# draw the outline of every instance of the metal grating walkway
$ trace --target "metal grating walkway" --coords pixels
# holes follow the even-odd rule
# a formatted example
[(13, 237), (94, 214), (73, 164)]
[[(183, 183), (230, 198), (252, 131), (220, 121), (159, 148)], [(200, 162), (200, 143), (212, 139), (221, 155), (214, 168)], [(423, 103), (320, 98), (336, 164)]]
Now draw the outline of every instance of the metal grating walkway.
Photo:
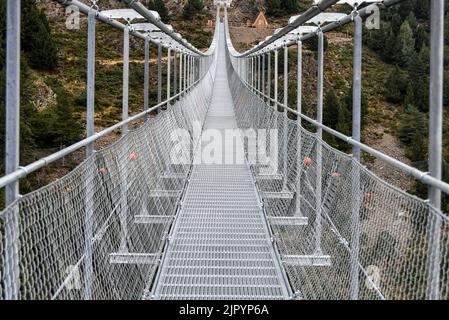
[[(245, 160), (239, 164), (224, 164), (230, 162), (194, 165), (188, 186), (182, 202), (182, 206), (174, 225), (163, 261), (153, 289), (153, 298), (158, 299), (284, 299), (289, 297), (289, 289), (280, 262), (271, 242), (271, 237), (252, 175), (247, 164)], [(237, 128), (227, 76), (224, 41), (224, 35), (221, 34), (217, 69), (212, 102), (203, 129), (213, 129), (215, 133)], [(234, 140), (235, 146), (229, 141), (220, 141), (216, 139), (201, 146), (197, 152), (197, 157), (205, 150), (215, 144), (223, 144), (223, 152), (215, 158), (225, 161), (226, 156), (244, 157), (243, 147), (239, 138)]]

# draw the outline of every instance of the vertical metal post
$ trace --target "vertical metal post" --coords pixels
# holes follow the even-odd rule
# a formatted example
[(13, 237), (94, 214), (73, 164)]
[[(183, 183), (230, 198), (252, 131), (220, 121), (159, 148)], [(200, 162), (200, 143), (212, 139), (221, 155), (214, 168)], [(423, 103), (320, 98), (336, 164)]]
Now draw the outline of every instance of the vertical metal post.
[[(86, 133), (87, 137), (93, 136), (94, 132), (94, 112), (95, 90), (95, 39), (96, 17), (96, 11), (90, 10), (88, 14), (88, 30), (87, 43), (88, 47), (87, 58), (87, 100), (86, 104), (87, 108), (87, 114)], [(86, 156), (88, 157), (93, 154), (93, 143), (90, 143), (86, 148)]]
[[(267, 91), (267, 95), (270, 99), (271, 97), (271, 51), (268, 52), (267, 63), (267, 82), (268, 86)], [(268, 105), (271, 105), (271, 102), (268, 98)]]
[[(322, 128), (318, 127), (316, 135), (317, 136), (316, 153), (316, 201), (315, 205), (316, 209), (316, 218), (315, 222), (316, 226), (316, 232), (315, 254), (320, 255), (321, 253), (321, 226), (322, 222), (321, 209), (322, 185), (322, 145), (321, 141), (322, 137)], [(324, 75), (323, 71), (324, 55), (324, 37), (323, 32), (319, 28), (318, 35), (318, 69), (317, 100), (317, 122), (321, 124), (323, 116), (323, 87)]]
[[(276, 47), (275, 51), (274, 62), (274, 103), (273, 105), (275, 110), (274, 114), (275, 114), (273, 127), (277, 130), (277, 134), (279, 138), (279, 126), (278, 115), (279, 117), (278, 110), (278, 59), (278, 50)], [(279, 169), (279, 165), (280, 161), (279, 160), (276, 169), (276, 173), (277, 173)], [(280, 151), (278, 154), (278, 160), (280, 159), (281, 155)]]
[[(278, 110), (278, 103), (277, 105), (278, 99), (278, 49), (276, 48), (274, 52), (275, 52), (274, 63), (274, 103), (274, 107), (277, 112)], [(277, 119), (277, 117), (275, 118)], [(277, 122), (277, 120), (275, 121)]]
[(248, 86), (249, 84), (249, 78), (250, 80), (249, 74), (250, 70), (249, 69), (249, 58), (244, 58), (245, 68), (245, 82)]
[(203, 73), (204, 65), (204, 57), (200, 57), (202, 58), (198, 58), (197, 64), (198, 68), (197, 75), (198, 75), (198, 79), (200, 79)]
[[(296, 199), (295, 206), (296, 204), (295, 215), (298, 216), (302, 216), (301, 207), (301, 199), (302, 195), (301, 193), (302, 155), (302, 118), (298, 115), (297, 118), (298, 129), (297, 134), (297, 166), (296, 189)], [(298, 36), (297, 43), (297, 110), (298, 114), (302, 113), (302, 42), (299, 34)]]
[(237, 59), (240, 61), (241, 65), (240, 70), (242, 79), (245, 84), (246, 82), (246, 59), (244, 58), (240, 59)]
[[(162, 101), (162, 48), (161, 41), (158, 45), (158, 87), (157, 98), (157, 102), (159, 105)], [(158, 113), (161, 109), (161, 107), (160, 106), (157, 110)]]
[(195, 80), (195, 58), (196, 57), (192, 56), (191, 63), (191, 84), (192, 86)]
[(251, 57), (247, 58), (247, 82), (251, 88), (251, 58), (249, 58)]
[(182, 80), (183, 72), (183, 55), (182, 51), (180, 51), (179, 68), (179, 92), (182, 92), (183, 90), (183, 84)]
[(196, 57), (192, 55), (191, 64), (191, 74), (190, 72), (191, 78), (191, 84), (192, 86), (195, 80), (196, 66)]
[(245, 59), (245, 75), (246, 83), (249, 87), (250, 85), (250, 62), (249, 64), (250, 58), (247, 57), (243, 59)]
[(251, 57), (251, 87), (253, 92), (254, 92), (255, 80), (254, 69), (255, 71), (254, 64), (254, 57)]
[[(20, 150), (19, 146), (20, 142), (20, 53), (21, 1), (13, 0), (8, 0), (6, 16), (7, 23), (6, 36), (6, 106), (5, 157), (5, 175), (18, 170), (20, 158)], [(19, 251), (19, 209), (16, 205), (13, 210), (9, 210), (5, 217), (5, 244), (4, 270), (5, 300), (14, 300), (19, 299)], [(5, 186), (5, 206), (11, 205), (19, 196), (19, 181), (15, 181)]]
[(263, 99), (265, 99), (264, 97), (266, 89), (265, 76), (266, 76), (265, 71), (265, 52), (262, 56), (262, 91)]
[(188, 82), (187, 75), (187, 58), (188, 56), (186, 52), (184, 55), (184, 61), (183, 65), (184, 69), (184, 74), (183, 78), (184, 86), (184, 92), (187, 88), (187, 80)]
[[(87, 57), (87, 99), (86, 103), (87, 109), (86, 122), (86, 134), (88, 138), (94, 134), (94, 114), (95, 92), (95, 45), (96, 11), (90, 10), (88, 13), (88, 27), (87, 44), (88, 48)], [(85, 253), (84, 266), (85, 270), (84, 275), (84, 299), (89, 300), (92, 298), (92, 246), (93, 230), (92, 224), (93, 214), (93, 189), (92, 172), (86, 172), (85, 182), (86, 190), (85, 231)], [(93, 143), (86, 146), (86, 157), (90, 157), (94, 151)]]
[[(357, 146), (353, 146), (352, 151), (353, 155), (352, 162), (352, 204), (351, 227), (351, 300), (358, 300), (359, 284), (359, 267), (358, 263), (359, 249), (359, 235), (360, 185), (360, 174), (358, 162), (360, 161), (360, 148)], [(362, 18), (355, 12), (354, 22), (355, 24), (354, 36), (353, 79), (353, 99), (352, 138), (360, 143), (361, 137), (361, 100), (362, 54)]]
[[(443, 120), (443, 100), (444, 32), (444, 0), (431, 0), (431, 41), (430, 45), (431, 49), (430, 62), (430, 90), (429, 95), (430, 99), (429, 118), (429, 167), (430, 175), (438, 179), (442, 179), (442, 152)], [(437, 215), (429, 216), (430, 220), (430, 228), (428, 250), (428, 280), (427, 295), (428, 299), (435, 300), (440, 298), (440, 285), (441, 251), (440, 244), (442, 223), (441, 218)], [(441, 209), (441, 190), (434, 187), (429, 187), (429, 199), (432, 206), (439, 210)]]
[[(126, 155), (128, 151), (127, 144), (126, 140), (123, 149), (122, 159), (123, 163), (121, 190), (121, 204), (120, 213), (121, 235), (120, 252), (127, 252), (128, 227), (127, 224), (127, 170)], [(123, 50), (123, 83), (122, 114), (122, 120), (126, 120), (128, 117), (129, 89), (129, 25), (124, 29)], [(122, 135), (127, 140), (128, 126), (129, 125), (125, 124), (122, 127)]]
[(190, 84), (191, 79), (190, 75), (191, 71), (191, 58), (190, 53), (187, 57), (187, 73), (186, 77), (187, 81), (187, 88), (189, 88), (191, 83)]
[[(150, 52), (149, 51), (150, 42), (148, 37), (146, 37), (145, 40), (144, 49), (145, 53), (144, 72), (144, 111), (147, 111), (149, 108), (149, 85), (150, 81), (149, 76), (149, 68), (150, 64), (149, 59)], [(148, 118), (148, 114), (145, 114), (144, 119), (145, 123), (146, 122)]]
[(199, 62), (199, 58), (197, 56), (194, 60), (194, 81), (195, 83), (198, 79)]
[(256, 63), (256, 57), (253, 57), (252, 60), (252, 83), (253, 91), (255, 91), (254, 88), (255, 90), (257, 83), (256, 85), (257, 80), (256, 75), (257, 68)]
[(177, 93), (178, 81), (178, 67), (177, 52), (175, 49), (174, 53), (174, 57), (173, 62), (174, 62), (173, 69), (173, 90), (174, 96), (176, 96), (178, 92)]
[(169, 100), (171, 96), (171, 91), (170, 93), (171, 87), (171, 49), (172, 48), (168, 47), (167, 52), (167, 111), (170, 107), (170, 102)]
[(261, 87), (261, 58), (259, 54), (257, 57), (257, 86), (258, 94), (260, 97)]
[(190, 84), (189, 83), (189, 69), (190, 65), (189, 67), (190, 56), (188, 53), (186, 56), (186, 62), (185, 69), (186, 67), (185, 73), (186, 71), (185, 75), (185, 79), (186, 89), (188, 88)]
[(192, 86), (193, 82), (193, 56), (190, 56), (189, 67), (189, 87)]
[(284, 59), (283, 82), (283, 103), (285, 107), (283, 109), (283, 152), (284, 150), (283, 159), (283, 190), (287, 192), (288, 170), (288, 114), (287, 110), (288, 102), (288, 46), (284, 44)]

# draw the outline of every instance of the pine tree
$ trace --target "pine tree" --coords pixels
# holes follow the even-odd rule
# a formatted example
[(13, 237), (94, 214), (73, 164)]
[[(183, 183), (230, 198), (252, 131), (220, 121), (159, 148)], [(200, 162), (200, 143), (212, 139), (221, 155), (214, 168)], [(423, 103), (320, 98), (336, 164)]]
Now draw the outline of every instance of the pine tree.
[(408, 108), (412, 107), (416, 108), (415, 94), (414, 91), (413, 85), (410, 83), (408, 83), (405, 96), (404, 99), (404, 104), (406, 108)]
[(190, 0), (188, 0), (183, 9), (183, 17), (186, 19), (193, 19), (195, 15), (196, 12), (195, 9)]
[(167, 23), (171, 20), (170, 19), (169, 13), (164, 1), (162, 0), (154, 0), (154, 10), (158, 12), (161, 18), (162, 22)]
[(444, 41), (447, 46), (449, 43), (449, 11), (447, 14), (446, 12), (445, 19), (444, 37)]
[(277, 17), (281, 16), (285, 13), (284, 12), (281, 5), (281, 0), (266, 0), (266, 6), (267, 14), (268, 16)]
[(22, 0), (22, 47), (29, 59), (30, 66), (37, 69), (48, 70), (52, 70), (57, 66), (58, 58), (56, 45), (51, 36), (51, 30), (47, 19), (44, 13), (36, 7), (36, 0)]
[(397, 13), (393, 15), (391, 19), (391, 27), (393, 31), (395, 34), (396, 35), (398, 34), (401, 26), (403, 22), (401, 16)]
[(54, 147), (67, 146), (80, 140), (84, 130), (79, 118), (74, 112), (74, 107), (73, 96), (57, 81), (52, 81), (52, 87), (56, 96), (56, 105), (40, 112), (36, 111), (36, 115), (31, 122), (34, 137), (36, 138), (36, 142), (39, 147)]
[(351, 113), (348, 109), (346, 103), (341, 103), (340, 106), (338, 113), (338, 117), (336, 126), (336, 130), (342, 133), (347, 135), (351, 135), (352, 122)]
[(36, 107), (32, 102), (32, 98), (34, 94), (34, 85), (31, 76), (31, 71), (23, 54), (21, 54), (21, 78), (20, 76), (21, 86), (20, 95), (21, 99), (20, 120), (20, 157), (22, 162), (25, 162), (32, 158), (32, 152), (38, 138), (40, 137), (35, 135), (33, 123), (40, 117)]
[(413, 11), (411, 11), (407, 18), (407, 23), (408, 21), (409, 25), (413, 31), (418, 27), (418, 23), (415, 15)]
[(446, 70), (444, 73), (444, 90), (443, 103), (445, 107), (449, 106), (449, 72)]
[(407, 91), (406, 104), (411, 104), (417, 107), (421, 111), (425, 112), (428, 111), (429, 105), (429, 61), (429, 57), (430, 53), (427, 46), (423, 46), (419, 55), (416, 55), (416, 58), (413, 59), (408, 69), (409, 71), (409, 85), (410, 87)]
[(413, 5), (412, 1), (404, 1), (403, 3), (402, 1), (398, 8), (398, 13), (403, 17), (401, 18), (406, 18), (410, 13), (413, 9)]
[(198, 13), (200, 13), (204, 8), (204, 4), (202, 0), (193, 0), (193, 4)]
[(382, 51), (381, 56), (384, 61), (391, 63), (397, 63), (399, 59), (398, 60), (400, 48), (394, 30), (390, 27), (385, 43), (384, 48)]
[(403, 73), (397, 65), (390, 73), (387, 79), (385, 86), (385, 96), (387, 100), (392, 103), (403, 103), (407, 88), (407, 83), (408, 79), (404, 72)]
[(193, 19), (197, 14), (202, 12), (204, 8), (204, 4), (202, 0), (188, 0), (183, 9), (183, 14), (184, 18), (189, 19)]
[[(345, 105), (346, 108), (349, 113), (350, 118), (349, 122), (349, 126), (351, 129), (352, 125), (352, 121), (353, 103), (353, 87), (351, 86), (348, 91), (344, 99), (344, 103), (341, 105)], [(365, 94), (362, 89), (361, 98), (361, 121), (362, 127), (366, 122), (368, 110), (368, 102)]]
[(4, 40), (6, 39), (6, 21), (5, 16), (6, 18), (5, 12), (6, 8), (5, 5), (6, 1), (0, 1), (0, 71), (3, 70), (6, 57), (5, 50), (5, 44)]
[(398, 136), (401, 141), (407, 146), (407, 156), (413, 161), (420, 161), (426, 159), (426, 146), (425, 142), (426, 130), (426, 122), (425, 115), (416, 108), (412, 106), (407, 106), (406, 111), (400, 120), (400, 124), (398, 132)]
[(337, 123), (338, 119), (338, 115), (341, 105), (340, 107), (340, 102), (333, 89), (331, 88), (326, 92), (324, 104), (323, 123), (327, 126), (331, 127), (332, 128), (336, 128)]
[(367, 36), (363, 37), (364, 44), (365, 44), (371, 49), (377, 52), (378, 53), (382, 53), (385, 48), (385, 39), (387, 39), (389, 34), (388, 35), (388, 30), (384, 24), (381, 24), (381, 26), (379, 30), (368, 30), (365, 26), (363, 32)]
[(400, 32), (398, 38), (398, 42), (400, 47), (400, 51), (399, 62), (402, 66), (408, 66), (412, 62), (415, 55), (415, 41), (412, 30), (408, 22), (409, 21), (404, 21), (400, 28)]
[(426, 20), (429, 18), (430, 8), (430, 1), (428, 0), (416, 0), (415, 2), (414, 9), (416, 16), (419, 19)]
[[(0, 154), (4, 156), (5, 138), (5, 107), (5, 57), (6, 59), (5, 50), (5, 45), (4, 40), (6, 37), (5, 1), (0, 1)], [(0, 174), (4, 173), (4, 157), (0, 157)], [(3, 208), (3, 196), (0, 200), (0, 207)]]
[(56, 112), (55, 132), (57, 136), (54, 142), (57, 145), (67, 146), (72, 144), (80, 140), (83, 130), (82, 126), (78, 118), (74, 114), (74, 109), (72, 105), (63, 100), (59, 100), (57, 106)]
[(298, 0), (281, 0), (281, 8), (283, 8), (286, 14), (292, 14), (297, 12), (298, 10)]
[(421, 25), (420, 25), (416, 28), (415, 43), (415, 48), (416, 52), (420, 52), (423, 46), (428, 45), (429, 41), (429, 36), (425, 29), (425, 27)]

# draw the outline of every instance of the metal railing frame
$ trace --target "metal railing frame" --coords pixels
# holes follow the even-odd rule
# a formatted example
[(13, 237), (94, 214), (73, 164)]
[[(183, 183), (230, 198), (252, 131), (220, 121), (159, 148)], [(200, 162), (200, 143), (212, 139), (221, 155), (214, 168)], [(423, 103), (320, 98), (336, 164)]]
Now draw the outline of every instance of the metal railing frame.
[[(361, 66), (362, 44), (362, 18), (369, 16), (372, 12), (373, 6), (387, 8), (404, 0), (384, 0), (383, 2), (369, 5), (359, 10), (355, 7), (353, 12), (338, 21), (320, 27), (314, 32), (304, 35), (297, 33), (297, 39), (286, 39), (281, 45), (279, 40), (299, 26), (326, 9), (333, 6), (337, 1), (321, 1), (271, 37), (243, 53), (238, 53), (233, 47), (227, 30), (229, 52), (235, 61), (231, 60), (240, 77), (249, 90), (261, 96), (269, 105), (274, 104), (276, 111), (279, 107), (296, 115), (301, 126), (301, 118), (316, 127), (318, 138), (322, 130), (352, 145), (352, 157), (354, 162), (360, 162), (360, 152), (363, 151), (415, 178), (429, 187), (429, 205), (441, 214), (441, 191), (449, 195), (449, 184), (442, 181), (442, 132), (443, 52), (444, 4), (443, 0), (432, 0), (431, 11), (431, 50), (430, 101), (429, 124), (431, 128), (429, 135), (429, 173), (419, 170), (367, 145), (361, 143), (360, 127), (361, 121)], [(353, 105), (352, 138), (322, 124), (320, 116), (315, 120), (301, 113), (302, 51), (298, 49), (298, 84), (298, 100), (297, 105), (299, 112), (289, 107), (284, 93), (284, 103), (278, 102), (277, 91), (277, 66), (278, 50), (283, 47), (287, 49), (290, 45), (302, 45), (302, 41), (318, 36), (319, 41), (318, 58), (318, 117), (322, 112), (322, 105), (323, 93), (321, 89), (322, 77), (322, 60), (323, 48), (321, 38), (323, 34), (352, 22), (355, 24), (354, 41)], [(246, 62), (256, 57), (268, 55), (274, 51), (275, 55), (275, 96), (271, 98), (269, 90), (267, 95), (264, 89), (257, 88), (244, 77)], [(441, 218), (437, 213), (431, 221), (432, 230), (428, 244), (429, 258), (428, 265), (429, 269), (427, 295), (428, 299), (438, 299), (441, 257), (440, 251), (441, 231)], [(358, 255), (359, 245), (358, 229), (359, 221), (359, 202), (353, 196), (353, 211), (351, 215), (351, 228), (353, 236), (351, 238), (351, 299), (358, 299), (359, 277)], [(359, 177), (358, 166), (354, 165), (355, 170), (352, 182), (352, 194), (357, 193), (359, 186)], [(236, 69), (234, 64), (243, 65), (243, 71), (240, 67)], [(269, 75), (267, 81), (270, 87), (271, 80)], [(270, 74), (270, 65), (267, 72)]]
[[(94, 154), (94, 142), (118, 129), (122, 129), (122, 136), (126, 138), (129, 123), (143, 118), (145, 122), (150, 112), (160, 110), (164, 105), (169, 106), (172, 101), (184, 95), (201, 81), (207, 74), (208, 68), (212, 62), (216, 38), (212, 43), (208, 51), (204, 53), (195, 48), (177, 34), (169, 30), (167, 26), (158, 20), (145, 8), (140, 3), (133, 1), (131, 6), (143, 16), (159, 27), (162, 32), (170, 36), (172, 40), (156, 39), (152, 38), (147, 34), (135, 31), (129, 21), (126, 25), (110, 18), (101, 12), (93, 0), (91, 7), (76, 0), (53, 0), (65, 6), (74, 6), (88, 18), (87, 45), (87, 97), (86, 138), (72, 145), (23, 167), (19, 167), (20, 107), (20, 1), (14, 0), (7, 0), (7, 34), (6, 111), (6, 131), (5, 135), (6, 143), (5, 161), (6, 167), (5, 176), (0, 178), (0, 187), (5, 187), (5, 205), (11, 209), (5, 217), (6, 230), (5, 239), (4, 279), (5, 287), (5, 298), (9, 300), (19, 299), (19, 243), (18, 239), (19, 221), (18, 201), (20, 197), (18, 185), (21, 178), (66, 156), (81, 148), (86, 147), (86, 159)], [(95, 56), (96, 20), (103, 22), (123, 32), (123, 76), (122, 121), (97, 133), (94, 130), (95, 78)], [(130, 35), (143, 40), (145, 48), (144, 79), (144, 111), (130, 117), (128, 113)], [(162, 101), (160, 89), (157, 105), (149, 108), (149, 49), (151, 41), (159, 46), (159, 70), (158, 85), (162, 86), (161, 69), (161, 59), (162, 47), (167, 48), (167, 99)], [(92, 299), (92, 233), (93, 201), (91, 193), (92, 187), (91, 179), (87, 178), (85, 184), (87, 190), (85, 200), (86, 209), (85, 220), (84, 284), (84, 299)], [(183, 80), (186, 86), (171, 96), (170, 91), (171, 76), (170, 55), (172, 49), (176, 60), (176, 52), (180, 52), (184, 57), (188, 57), (190, 64), (186, 66), (184, 76), (180, 73), (180, 84)], [(195, 70), (195, 63), (200, 59), (205, 61), (203, 70)]]

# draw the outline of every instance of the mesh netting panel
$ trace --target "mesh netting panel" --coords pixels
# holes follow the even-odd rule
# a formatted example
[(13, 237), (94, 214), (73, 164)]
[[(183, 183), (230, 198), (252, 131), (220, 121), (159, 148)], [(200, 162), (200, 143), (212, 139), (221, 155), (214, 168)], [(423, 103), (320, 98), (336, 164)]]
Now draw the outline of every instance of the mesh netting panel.
[[(81, 299), (85, 297), (87, 287), (91, 288), (91, 299), (140, 299), (150, 288), (173, 219), (168, 218), (176, 213), (179, 198), (190, 168), (189, 164), (172, 164), (170, 157), (175, 142), (171, 140), (171, 133), (178, 128), (191, 132), (195, 122), (203, 123), (212, 94), (213, 75), (210, 71), (198, 85), (187, 93), (169, 109), (148, 120), (144, 125), (131, 131), (111, 146), (95, 153), (66, 176), (51, 184), (25, 196), (0, 213), (0, 273), (1, 277), (0, 298), (5, 298), (6, 285), (5, 276), (12, 277), (13, 270), (4, 267), (18, 259), (19, 299)], [(92, 264), (86, 264), (86, 237), (91, 238)], [(8, 232), (17, 238), (18, 250), (15, 260), (12, 242), (6, 242)], [(189, 146), (183, 144), (178, 153), (188, 157), (191, 152)], [(18, 230), (11, 230), (15, 225), (12, 220), (19, 216)], [(193, 148), (198, 143), (197, 139), (189, 145)], [(86, 266), (91, 265), (92, 272), (86, 272)], [(158, 222), (145, 221), (150, 216)], [(176, 196), (168, 196), (172, 190)]]
[[(258, 186), (262, 194), (290, 194), (290, 197), (265, 197), (264, 202), (268, 216), (285, 217), (301, 216), (309, 219), (306, 225), (271, 225), (292, 288), (304, 299), (349, 299), (351, 284), (351, 235), (358, 234), (360, 248), (357, 263), (359, 271), (359, 299), (425, 299), (428, 280), (428, 259), (439, 248), (429, 247), (430, 227), (431, 220), (441, 219), (442, 233), (440, 246), (441, 262), (441, 299), (448, 299), (449, 221), (447, 217), (434, 210), (424, 201), (408, 194), (381, 180), (349, 156), (331, 147), (315, 135), (300, 127), (297, 121), (286, 117), (282, 112), (278, 112), (246, 87), (235, 72), (232, 63), (227, 63), (238, 126), (242, 129), (266, 129), (268, 133), (267, 141), (275, 141), (269, 135), (276, 135), (278, 143), (275, 172), (269, 172), (272, 178), (258, 179)], [(285, 256), (330, 256), (331, 266), (291, 264)], [(353, 208), (358, 208), (359, 225), (354, 233), (351, 228)], [(252, 166), (256, 175), (266, 174), (266, 164), (258, 162)], [(317, 197), (320, 186), (322, 197)], [(358, 189), (356, 182), (360, 176)], [(265, 147), (270, 150), (268, 142)]]

